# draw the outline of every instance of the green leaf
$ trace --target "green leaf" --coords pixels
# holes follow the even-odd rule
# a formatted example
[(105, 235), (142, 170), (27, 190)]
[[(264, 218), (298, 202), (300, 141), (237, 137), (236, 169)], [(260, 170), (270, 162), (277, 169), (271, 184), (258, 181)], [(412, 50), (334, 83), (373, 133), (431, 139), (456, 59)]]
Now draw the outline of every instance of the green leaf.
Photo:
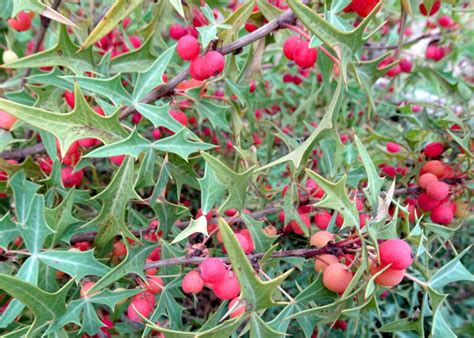
[(86, 333), (89, 335), (95, 335), (100, 329), (104, 324), (97, 315), (96, 311), (93, 306), (89, 303), (85, 303), (83, 310), (82, 317), (81, 329), (79, 333)]
[(433, 288), (440, 288), (451, 282), (463, 280), (470, 281), (474, 281), (474, 277), (464, 266), (460, 261), (461, 258), (469, 252), (472, 246), (470, 246), (464, 250), (457, 256), (449, 262), (445, 264), (434, 274), (432, 276), (428, 282), (428, 285)]
[(173, 7), (179, 15), (183, 18), (185, 17), (183, 6), (181, 0), (170, 0), (170, 2)]
[(170, 243), (173, 244), (177, 243), (187, 238), (193, 234), (197, 233), (201, 233), (205, 235), (206, 236), (208, 236), (207, 227), (207, 220), (205, 216), (200, 216), (199, 218), (190, 220), (190, 223), (186, 229), (185, 229), (175, 237), (175, 239)]
[(45, 241), (46, 237), (53, 233), (53, 232), (48, 226), (45, 219), (44, 210), (44, 196), (42, 195), (35, 194), (27, 217), (24, 224), (17, 223), (18, 229), (28, 251), (32, 254), (38, 254), (41, 250)]
[(251, 234), (252, 239), (254, 243), (256, 252), (266, 252), (272, 245), (279, 236), (269, 236), (262, 230), (266, 224), (265, 222), (254, 219), (250, 216), (243, 212), (240, 216), (246, 225), (249, 230)]
[(431, 330), (431, 337), (434, 338), (456, 338), (457, 336), (451, 329), (445, 319), (442, 313), (439, 310), (435, 312), (433, 316), (433, 320)]
[(186, 128), (182, 128), (179, 132), (169, 137), (155, 141), (152, 145), (153, 149), (164, 152), (170, 153), (174, 153), (182, 158), (187, 161), (190, 155), (199, 151), (211, 149), (215, 147), (215, 145), (202, 142), (199, 138), (197, 142), (195, 135), (194, 138)]
[(125, 222), (125, 216), (127, 204), (130, 199), (141, 199), (134, 189), (134, 166), (133, 159), (129, 157), (125, 159), (119, 169), (106, 189), (94, 197), (95, 201), (98, 199), (102, 201), (102, 208), (97, 216), (82, 227), (85, 228), (94, 225), (99, 225), (99, 231), (94, 242), (97, 247), (102, 248), (106, 246), (116, 236), (120, 234), (125, 237), (135, 239), (135, 237), (131, 232)]
[(12, 241), (17, 237), (20, 235), (20, 234), (15, 223), (11, 218), (10, 214), (6, 213), (0, 220), (0, 247), (6, 249), (10, 243)]
[(145, 261), (149, 254), (157, 247), (156, 243), (137, 244), (132, 247), (129, 246), (125, 240), (127, 247), (127, 254), (124, 260), (105, 275), (90, 289), (88, 293), (92, 294), (105, 288), (114, 282), (125, 276), (125, 275), (133, 273), (139, 275), (143, 280), (145, 279), (144, 270)]
[(275, 330), (262, 320), (258, 314), (252, 311), (250, 318), (250, 338), (257, 338), (278, 337), (282, 337), (286, 335), (285, 333), (279, 332)]
[(41, 186), (37, 184), (27, 180), (26, 179), (25, 171), (21, 170), (14, 174), (10, 179), (9, 184), (13, 191), (14, 198), (15, 204), (15, 211), (18, 223), (25, 224), (34, 198), (35, 198), (35, 194)]
[(81, 50), (85, 49), (91, 46), (116, 27), (118, 23), (131, 13), (137, 6), (143, 3), (143, 0), (116, 0), (114, 3), (105, 14), (100, 21), (89, 35), (82, 45)]
[(95, 78), (84, 76), (63, 76), (62, 78), (71, 83), (77, 83), (81, 88), (83, 90), (89, 93), (97, 94), (99, 96), (107, 98), (117, 106), (123, 105), (127, 105), (127, 106), (132, 104), (132, 99), (130, 95), (123, 86), (122, 82), (122, 78), (120, 72), (114, 76), (110, 78)]
[(172, 46), (162, 53), (146, 71), (139, 73), (138, 78), (135, 84), (133, 95), (132, 94), (134, 103), (138, 103), (156, 87), (163, 84), (163, 75), (174, 53), (175, 47), (176, 46)]
[(40, 261), (54, 268), (78, 279), (80, 279), (86, 276), (103, 276), (111, 269), (107, 266), (98, 262), (94, 256), (94, 251), (90, 250), (82, 252), (80, 251), (66, 251), (52, 250), (38, 253), (38, 257)]
[(246, 301), (248, 306), (254, 311), (260, 311), (272, 306), (281, 305), (281, 303), (276, 303), (272, 297), (273, 293), (288, 276), (292, 271), (292, 269), (280, 275), (276, 278), (265, 282), (257, 277), (252, 266), (240, 245), (232, 230), (222, 217), (219, 220), (219, 228), (221, 232), (223, 241), (228, 253), (229, 258), (232, 264), (233, 269), (237, 276), (241, 287), (241, 292), (240, 299)]
[(136, 159), (138, 158), (140, 154), (148, 150), (151, 146), (151, 142), (139, 134), (136, 128), (135, 128), (130, 135), (126, 138), (114, 143), (108, 145), (102, 146), (92, 151), (85, 155), (85, 157), (93, 158), (91, 157), (101, 158), (120, 155), (129, 155)]
[(321, 121), (308, 138), (295, 149), (288, 154), (278, 159), (259, 168), (258, 171), (262, 171), (277, 165), (288, 162), (292, 163), (295, 169), (299, 169), (300, 165), (305, 163), (316, 142), (330, 133), (334, 133), (334, 128), (338, 113), (342, 104), (343, 96), (342, 94), (343, 82), (340, 78), (336, 90), (325, 114)]
[(128, 52), (115, 57), (111, 60), (110, 65), (110, 73), (127, 73), (142, 72), (149, 68), (155, 60), (156, 58), (153, 53), (152, 44), (153, 40), (153, 36), (150, 36), (142, 45), (140, 48), (132, 50)]
[(206, 162), (204, 170), (204, 176), (198, 179), (199, 184), (201, 191), (201, 205), (202, 213), (205, 215), (220, 201), (224, 193), (225, 187), (218, 179), (214, 170)]
[(50, 67), (59, 66), (68, 68), (76, 74), (80, 75), (86, 72), (90, 72), (94, 70), (93, 63), (92, 49), (89, 49), (78, 52), (78, 47), (72, 42), (65, 26), (61, 25), (59, 36), (56, 45), (50, 49), (21, 58), (2, 66), (2, 68), (7, 68), (20, 69), (29, 68)]
[(214, 157), (202, 151), (201, 154), (207, 163), (214, 171), (218, 180), (225, 186), (229, 194), (227, 198), (220, 207), (221, 210), (226, 210), (231, 208), (235, 208), (239, 211), (243, 210), (245, 203), (249, 181), (254, 171), (253, 167), (241, 173), (234, 172), (223, 163)]
[(118, 114), (108, 117), (101, 116), (92, 110), (86, 101), (79, 87), (75, 85), (75, 107), (73, 111), (67, 114), (55, 113), (40, 109), (19, 104), (4, 99), (0, 99), (0, 109), (4, 110), (10, 114), (38, 128), (49, 132), (56, 136), (59, 140), (63, 155), (72, 143), (83, 138), (96, 138), (107, 144), (120, 140), (128, 134), (125, 131), (118, 120)]
[(156, 160), (157, 157), (155, 152), (153, 149), (149, 149), (142, 160), (140, 166), (137, 176), (135, 184), (135, 188), (138, 189), (145, 187), (150, 187), (155, 185), (155, 181), (154, 176)]
[(56, 208), (52, 209), (45, 208), (45, 216), (47, 223), (55, 232), (52, 239), (51, 243), (51, 247), (60, 242), (66, 230), (70, 226), (81, 221), (72, 215), (74, 204), (74, 198), (77, 190), (70, 189), (65, 196), (60, 204)]
[(369, 154), (363, 144), (357, 136), (358, 135), (354, 135), (355, 140), (357, 148), (361, 157), (363, 164), (367, 173), (368, 181), (368, 186), (363, 189), (366, 196), (370, 204), (375, 211), (378, 207), (378, 200), (382, 187), (384, 183), (384, 179), (379, 176), (376, 168)]
[(199, 121), (202, 122), (205, 118), (209, 119), (209, 120), (214, 128), (220, 128), (226, 131), (230, 131), (229, 124), (226, 117), (226, 113), (228, 109), (228, 106), (223, 106), (215, 104), (208, 100), (199, 100), (195, 102), (194, 107), (197, 111), (199, 115)]
[(252, 13), (253, 9), (255, 5), (255, 1), (246, 1), (234, 11), (225, 19), (224, 24), (230, 25), (233, 27), (228, 30), (223, 30), (219, 35), (220, 39), (226, 43), (232, 41), (233, 37), (238, 35), (238, 33), (243, 26), (246, 22)]
[(105, 305), (112, 311), (113, 311), (116, 305), (121, 301), (129, 298), (143, 291), (142, 289), (119, 290), (119, 289), (115, 290), (105, 289), (103, 291), (97, 294), (92, 295), (87, 298), (87, 301), (91, 303)]
[(343, 227), (359, 226), (359, 221), (358, 212), (355, 205), (355, 201), (349, 200), (346, 191), (346, 176), (344, 175), (338, 182), (334, 183), (328, 181), (324, 178), (316, 173), (306, 168), (307, 175), (314, 180), (326, 193), (322, 200), (315, 204), (317, 207), (333, 209), (342, 214), (344, 221)]
[(137, 103), (135, 107), (139, 113), (152, 122), (153, 126), (156, 128), (160, 127), (164, 127), (176, 133), (183, 129), (183, 125), (173, 118), (169, 113), (170, 107), (169, 102), (159, 106), (146, 104), (142, 103)]
[(35, 316), (33, 323), (29, 328), (27, 336), (37, 336), (44, 327), (51, 325), (52, 322), (61, 316), (66, 311), (65, 302), (67, 294), (73, 282), (73, 279), (61, 289), (55, 293), (48, 293), (26, 282), (14, 277), (2, 274), (0, 274), (0, 289), (2, 289), (11, 296), (23, 303), (32, 311)]

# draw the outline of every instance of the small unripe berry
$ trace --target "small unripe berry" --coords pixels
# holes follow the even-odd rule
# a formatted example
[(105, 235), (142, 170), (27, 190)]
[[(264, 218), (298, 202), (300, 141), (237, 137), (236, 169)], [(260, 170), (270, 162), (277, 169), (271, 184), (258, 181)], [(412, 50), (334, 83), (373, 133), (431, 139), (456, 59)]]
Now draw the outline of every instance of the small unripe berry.
[(314, 217), (314, 222), (317, 227), (322, 230), (326, 230), (331, 220), (332, 216), (328, 211), (323, 211), (316, 213)]
[(434, 175), (430, 173), (426, 173), (426, 174), (421, 175), (418, 180), (418, 184), (422, 189), (426, 189), (428, 185), (430, 183), (438, 181), (438, 178)]
[[(244, 313), (245, 313), (246, 308), (245, 307), (243, 304), (240, 304), (235, 307), (235, 309), (229, 314), (230, 318), (234, 318), (239, 316)], [(239, 298), (235, 298), (231, 300), (228, 305), (228, 310), (232, 309), (240, 300)]]
[(231, 299), (237, 297), (240, 293), (241, 288), (240, 287), (239, 281), (236, 275), (233, 271), (227, 271), (224, 275), (223, 279), (213, 285), (213, 290), (215, 294), (218, 298), (222, 300), (226, 300)]
[(7, 129), (5, 130), (10, 130), (17, 120), (17, 118), (11, 115), (6, 112), (0, 110), (0, 128)]
[(309, 42), (304, 41), (300, 41), (302, 42), (299, 42), (295, 50), (293, 55), (295, 63), (301, 67), (306, 68), (312, 67), (316, 62), (317, 60), (317, 49), (315, 48), (309, 48)]
[(182, 288), (185, 293), (194, 294), (201, 292), (204, 286), (204, 282), (201, 277), (198, 271), (196, 270), (192, 270), (185, 275), (182, 281)]
[(443, 176), (445, 169), (445, 165), (440, 161), (436, 160), (432, 160), (425, 163), (422, 168), (420, 172), (420, 174), (429, 173), (431, 173), (440, 178)]
[[(399, 270), (389, 268), (383, 272), (375, 278), (375, 283), (384, 286), (388, 287), (392, 287), (397, 285), (403, 280), (405, 273), (405, 269)], [(371, 274), (374, 275), (381, 271), (383, 268), (375, 264), (371, 264), (370, 269)]]
[(435, 207), (432, 211), (431, 216), (431, 220), (435, 223), (441, 224), (443, 225), (447, 225), (451, 223), (454, 217), (454, 213), (453, 209), (449, 206), (444, 204), (440, 204), (439, 206)]
[(184, 60), (190, 61), (195, 59), (199, 54), (200, 50), (200, 46), (199, 43), (195, 37), (188, 35), (187, 35), (180, 38), (177, 45), (176, 50), (179, 56)]
[(332, 233), (325, 231), (319, 231), (317, 232), (311, 236), (310, 240), (310, 244), (315, 247), (320, 248), (326, 246), (328, 242), (333, 241), (334, 241), (334, 236)]
[(380, 258), (380, 264), (384, 267), (391, 264), (390, 269), (400, 270), (405, 269), (411, 265), (413, 261), (412, 254), (412, 250), (410, 246), (404, 241), (400, 239), (389, 239), (384, 242), (379, 246)]
[(433, 142), (426, 145), (423, 151), (425, 155), (425, 156), (435, 158), (441, 155), (444, 151), (444, 147), (443, 143), (437, 142)]
[(7, 64), (14, 61), (18, 60), (18, 57), (16, 53), (11, 50), (5, 50), (3, 53), (3, 60), (4, 64)]
[(323, 273), (323, 283), (326, 288), (334, 292), (338, 293), (342, 293), (346, 290), (352, 279), (352, 272), (348, 270), (348, 268), (343, 264), (339, 263), (335, 263), (326, 267)]
[(153, 309), (151, 305), (144, 299), (137, 299), (131, 301), (127, 309), (127, 315), (130, 321), (135, 322), (141, 322), (142, 320), (140, 316), (140, 315), (144, 317), (149, 317)]
[(339, 263), (339, 261), (337, 257), (333, 255), (327, 254), (322, 254), (324, 255), (316, 256), (315, 258), (314, 267), (315, 271), (319, 272), (323, 272), (328, 266), (332, 264)]
[(200, 263), (199, 267), (200, 275), (203, 281), (207, 283), (213, 284), (222, 280), (227, 270), (225, 265), (220, 258), (207, 258), (207, 259)]
[(449, 185), (443, 182), (439, 181), (435, 181), (428, 184), (426, 190), (427, 195), (432, 199), (440, 201), (446, 198), (449, 194)]

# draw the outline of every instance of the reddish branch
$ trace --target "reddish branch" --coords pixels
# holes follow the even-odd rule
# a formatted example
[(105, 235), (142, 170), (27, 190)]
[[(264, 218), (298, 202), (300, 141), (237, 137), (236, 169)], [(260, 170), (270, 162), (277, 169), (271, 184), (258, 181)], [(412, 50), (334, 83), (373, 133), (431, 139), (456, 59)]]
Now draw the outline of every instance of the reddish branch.
[(4, 159), (22, 159), (27, 157), (31, 155), (39, 153), (45, 150), (45, 146), (41, 143), (39, 143), (28, 147), (6, 151), (4, 151), (0, 153), (0, 157)]
[[(254, 31), (218, 49), (224, 55), (234, 52), (238, 52), (244, 47), (266, 36), (279, 29), (284, 28), (284, 24), (291, 24), (296, 18), (296, 17), (289, 8), (283, 14)], [(143, 101), (145, 103), (150, 103), (164, 96), (172, 93), (175, 87), (188, 78), (189, 74), (189, 68), (186, 68), (179, 73), (167, 83), (145, 97)], [(119, 118), (124, 118), (135, 111), (135, 107), (131, 106), (123, 109)], [(303, 0), (303, 3), (308, 3), (310, 0)]]

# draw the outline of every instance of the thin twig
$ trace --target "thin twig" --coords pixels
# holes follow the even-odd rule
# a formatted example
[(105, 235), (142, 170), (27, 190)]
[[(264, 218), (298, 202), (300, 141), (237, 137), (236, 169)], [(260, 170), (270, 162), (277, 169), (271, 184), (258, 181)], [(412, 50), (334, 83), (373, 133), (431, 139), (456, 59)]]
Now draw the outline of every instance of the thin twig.
[(4, 151), (0, 153), (0, 157), (4, 159), (22, 159), (27, 157), (44, 151), (45, 149), (44, 145), (41, 143), (39, 143), (25, 148), (12, 150)]
[[(427, 33), (408, 41), (407, 41), (400, 46), (402, 47), (407, 46), (415, 43), (420, 41), (424, 39), (431, 38), (435, 39), (440, 37), (440, 35), (439, 34), (435, 34)], [(387, 46), (374, 45), (366, 44), (364, 48), (366, 49), (373, 50), (395, 50), (400, 47), (397, 43), (397, 45)]]

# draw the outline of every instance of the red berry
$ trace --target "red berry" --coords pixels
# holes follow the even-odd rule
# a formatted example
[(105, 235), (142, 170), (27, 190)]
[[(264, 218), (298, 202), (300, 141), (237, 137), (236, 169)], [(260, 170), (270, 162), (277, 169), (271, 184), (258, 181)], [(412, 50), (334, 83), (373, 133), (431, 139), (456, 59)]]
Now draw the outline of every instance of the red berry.
[(142, 299), (148, 302), (148, 303), (152, 308), (155, 306), (156, 302), (155, 296), (150, 292), (145, 290), (136, 295), (132, 298), (132, 302), (134, 300)]
[(9, 19), (8, 22), (11, 28), (12, 28), (20, 32), (30, 29), (31, 25), (31, 16), (27, 13), (23, 11), (22, 11), (17, 14), (16, 18)]
[(350, 10), (356, 12), (359, 16), (364, 17), (368, 16), (368, 15), (376, 6), (379, 1), (380, 0), (353, 0), (349, 6), (350, 6)]
[(426, 145), (423, 151), (425, 155), (425, 156), (435, 158), (440, 156), (444, 151), (444, 147), (443, 143), (439, 142), (433, 142)]
[(79, 187), (81, 183), (84, 176), (83, 170), (82, 169), (77, 171), (73, 173), (73, 168), (71, 167), (66, 167), (61, 170), (61, 179), (64, 186), (65, 187), (69, 188), (74, 187)]
[(427, 174), (424, 174), (419, 177), (418, 184), (422, 189), (426, 189), (429, 183), (434, 182), (438, 181), (438, 178), (434, 175), (430, 173), (425, 173)]
[(441, 4), (441, 1), (435, 1), (432, 5), (431, 9), (430, 9), (429, 13), (423, 2), (419, 5), (419, 9), (421, 14), (425, 16), (431, 16), (437, 13), (440, 8)]
[(343, 264), (339, 263), (335, 263), (327, 266), (323, 273), (323, 283), (325, 287), (334, 292), (338, 293), (342, 293), (346, 290), (352, 279), (352, 272)]
[(190, 61), (195, 59), (199, 54), (200, 50), (200, 46), (199, 43), (195, 37), (188, 35), (187, 35), (180, 38), (177, 45), (176, 50), (179, 56), (184, 60)]
[(410, 73), (413, 67), (412, 63), (409, 59), (403, 58), (400, 61), (399, 66), (400, 64), (401, 71), (406, 73)]
[(435, 160), (431, 160), (433, 161), (429, 161), (424, 164), (420, 171), (420, 174), (429, 173), (431, 173), (440, 178), (444, 175), (445, 170), (445, 166), (441, 161)]
[(245, 253), (249, 253), (252, 251), (249, 251), (250, 246), (246, 237), (243, 235), (239, 233), (238, 233), (234, 235), (237, 239), (242, 249)]
[(449, 28), (454, 25), (454, 21), (450, 16), (446, 15), (443, 15), (439, 17), (438, 22), (439, 25), (444, 28)]
[(70, 107), (72, 110), (75, 106), (75, 98), (74, 93), (66, 90), (64, 93), (64, 98), (66, 102)]
[(142, 320), (140, 316), (147, 317), (150, 315), (153, 309), (151, 305), (144, 299), (137, 299), (131, 301), (127, 309), (127, 315), (129, 319), (133, 322), (141, 322)]
[(298, 43), (298, 44), (293, 55), (295, 63), (301, 67), (306, 68), (312, 67), (316, 62), (317, 60), (317, 49), (315, 48), (309, 48), (309, 42), (305, 41), (302, 41)]
[(431, 220), (435, 223), (446, 225), (450, 224), (452, 221), (454, 217), (454, 212), (452, 207), (448, 205), (442, 204), (440, 204), (440, 205), (434, 208), (431, 214)]
[(190, 74), (192, 78), (198, 81), (202, 81), (208, 78), (209, 77), (206, 71), (204, 56), (199, 56), (198, 57), (191, 61), (189, 71), (190, 69)]
[(322, 198), (325, 194), (324, 190), (313, 180), (312, 179), (308, 179), (306, 182), (306, 187), (311, 195), (316, 198)]
[(113, 244), (113, 255), (117, 257), (121, 257), (126, 255), (127, 253), (127, 249), (125, 245), (122, 241), (118, 241)]
[(180, 40), (179, 39), (187, 34), (186, 28), (179, 24), (174, 24), (169, 27), (169, 35), (172, 39), (176, 40)]
[(220, 53), (216, 51), (208, 51), (204, 57), (204, 61), (205, 71), (208, 75), (207, 77), (215, 76), (221, 73), (223, 70), (225, 66), (225, 60), (224, 56)]
[(431, 199), (440, 201), (445, 199), (449, 194), (449, 185), (443, 182), (437, 181), (433, 181), (427, 185), (426, 192), (427, 194)]
[(184, 126), (186, 126), (188, 123), (189, 122), (187, 117), (185, 113), (179, 110), (170, 110), (169, 113), (173, 118)]
[(222, 280), (227, 270), (225, 265), (221, 259), (211, 257), (207, 259), (200, 263), (199, 267), (200, 275), (202, 279), (205, 283), (213, 284)]
[(323, 211), (316, 213), (314, 217), (314, 222), (317, 227), (322, 230), (326, 230), (331, 220), (332, 216), (328, 211)]
[(91, 281), (87, 281), (81, 286), (80, 293), (81, 298), (86, 298), (93, 295), (94, 294), (88, 294), (89, 289), (91, 289), (96, 283)]
[(230, 318), (234, 318), (239, 316), (244, 313), (245, 313), (246, 309), (244, 305), (242, 304), (236, 305), (240, 300), (239, 298), (234, 298), (229, 302), (228, 307), (229, 310), (233, 308), (234, 308), (230, 314)]
[(393, 153), (398, 153), (400, 151), (401, 147), (399, 144), (393, 142), (389, 142), (386, 144), (386, 148), (388, 152)]
[(204, 282), (199, 273), (197, 270), (192, 270), (185, 275), (182, 281), (182, 288), (185, 293), (192, 294), (196, 294), (202, 291), (202, 290), (204, 286)]
[(405, 269), (411, 265), (413, 261), (412, 254), (412, 250), (410, 246), (404, 241), (399, 239), (389, 239), (384, 242), (379, 246), (380, 258), (381, 266), (386, 266), (391, 264), (390, 269), (400, 270)]
[(150, 276), (150, 275), (146, 277), (146, 288), (149, 292), (153, 294), (160, 294), (163, 288), (164, 282), (160, 277), (156, 276)]
[(223, 279), (218, 282), (213, 284), (213, 290), (215, 294), (218, 298), (222, 300), (226, 300), (231, 299), (237, 297), (240, 293), (240, 285), (237, 277), (233, 271), (227, 270), (224, 274)]
[(295, 36), (291, 36), (284, 42), (283, 47), (283, 52), (286, 57), (290, 60), (294, 60), (294, 53), (298, 44), (300, 41), (301, 40), (297, 37)]
[[(304, 234), (304, 230), (302, 229), (300, 225), (296, 220), (292, 220), (289, 224), (295, 234), (303, 235)], [(301, 219), (308, 229), (310, 228), (311, 224), (311, 222), (307, 215), (303, 213), (299, 213), (299, 215)]]
[(418, 204), (421, 209), (425, 211), (431, 211), (440, 204), (440, 201), (431, 199), (426, 193), (421, 193), (418, 198)]
[(118, 155), (116, 156), (112, 156), (109, 158), (112, 163), (118, 166), (120, 166), (124, 160), (125, 159), (125, 155)]
[(7, 129), (5, 130), (10, 130), (11, 128), (17, 120), (17, 118), (5, 112), (0, 110), (0, 128)]
[[(383, 272), (375, 278), (375, 283), (384, 286), (388, 287), (392, 287), (397, 285), (403, 280), (405, 273), (405, 269), (399, 270), (389, 268)], [(371, 274), (374, 275), (381, 271), (383, 268), (375, 264), (371, 264), (370, 269)]]

